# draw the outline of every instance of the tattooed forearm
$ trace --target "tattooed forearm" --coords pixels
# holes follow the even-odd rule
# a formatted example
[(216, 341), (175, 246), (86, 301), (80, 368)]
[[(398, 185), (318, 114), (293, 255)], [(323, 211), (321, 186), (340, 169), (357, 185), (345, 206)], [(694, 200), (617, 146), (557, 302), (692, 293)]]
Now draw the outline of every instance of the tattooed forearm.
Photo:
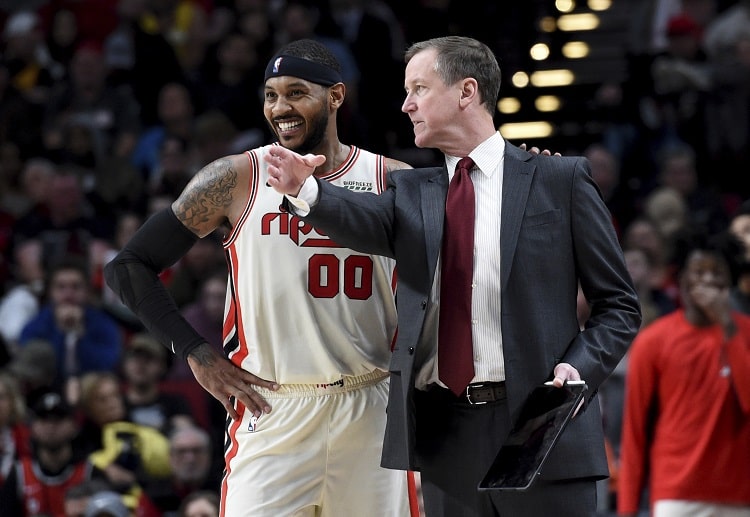
[(215, 355), (208, 344), (205, 343), (193, 349), (189, 354), (189, 357), (193, 358), (198, 364), (202, 366), (209, 367), (213, 366), (215, 362)]
[(237, 172), (234, 168), (230, 159), (226, 158), (217, 160), (203, 168), (190, 182), (175, 205), (175, 214), (186, 226), (197, 233), (205, 223), (225, 216), (227, 207), (232, 203), (234, 189), (237, 184)]

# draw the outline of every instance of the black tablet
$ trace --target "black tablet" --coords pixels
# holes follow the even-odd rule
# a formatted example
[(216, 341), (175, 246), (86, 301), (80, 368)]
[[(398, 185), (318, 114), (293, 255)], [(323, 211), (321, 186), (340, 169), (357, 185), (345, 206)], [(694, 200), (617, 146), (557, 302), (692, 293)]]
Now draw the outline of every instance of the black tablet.
[(569, 381), (560, 389), (547, 384), (535, 388), (525, 402), (520, 412), (518, 420), (487, 473), (479, 485), (479, 490), (523, 490), (529, 488), (538, 476), (542, 466), (556, 442), (582, 400), (587, 387), (584, 381)]

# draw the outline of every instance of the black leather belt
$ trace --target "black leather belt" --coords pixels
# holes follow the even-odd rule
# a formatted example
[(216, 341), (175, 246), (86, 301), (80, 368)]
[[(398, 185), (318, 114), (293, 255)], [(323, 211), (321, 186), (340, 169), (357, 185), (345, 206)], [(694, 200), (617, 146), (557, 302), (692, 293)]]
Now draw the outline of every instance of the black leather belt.
[(467, 386), (464, 394), (459, 397), (459, 401), (467, 403), (471, 405), (485, 404), (491, 402), (506, 399), (506, 390), (505, 381), (501, 382), (494, 382), (474, 383)]
[(501, 382), (479, 382), (468, 385), (460, 395), (456, 396), (452, 391), (437, 384), (430, 385), (424, 393), (443, 402), (464, 404), (471, 405), (480, 405), (506, 399), (506, 392), (505, 381)]

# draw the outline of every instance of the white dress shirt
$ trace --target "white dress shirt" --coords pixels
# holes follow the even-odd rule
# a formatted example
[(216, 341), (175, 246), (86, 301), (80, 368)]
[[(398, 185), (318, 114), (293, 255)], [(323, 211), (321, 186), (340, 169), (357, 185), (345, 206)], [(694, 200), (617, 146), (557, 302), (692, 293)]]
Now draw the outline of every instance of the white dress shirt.
[[(500, 243), (502, 186), (505, 143), (500, 133), (495, 133), (468, 154), (476, 163), (470, 174), (475, 190), (475, 222), (473, 287), (472, 300), (472, 324), (475, 376), (472, 382), (501, 381), (505, 380), (501, 327), (501, 252)], [(426, 361), (417, 373), (416, 388), (424, 388), (430, 384), (439, 383), (438, 376), (437, 345), (440, 294), (440, 264), (438, 263), (427, 310), (423, 332), (419, 346), (424, 350), (429, 350)], [(297, 215), (305, 216), (317, 200), (319, 193), (317, 183), (312, 176), (304, 183), (297, 197), (287, 196)], [(445, 160), (450, 182), (460, 158), (446, 155)]]
[[(501, 308), (501, 250), (500, 246), (502, 185), (505, 142), (499, 133), (495, 133), (468, 154), (476, 163), (470, 174), (475, 190), (474, 266), (472, 288), (472, 328), (475, 376), (472, 382), (505, 380), (500, 314)], [(437, 343), (440, 295), (440, 263), (438, 263), (428, 306), (424, 328), (419, 346), (430, 351), (427, 360), (417, 373), (416, 388), (423, 388), (430, 384), (438, 383)], [(445, 160), (450, 182), (454, 174), (457, 163), (462, 158), (445, 155)]]

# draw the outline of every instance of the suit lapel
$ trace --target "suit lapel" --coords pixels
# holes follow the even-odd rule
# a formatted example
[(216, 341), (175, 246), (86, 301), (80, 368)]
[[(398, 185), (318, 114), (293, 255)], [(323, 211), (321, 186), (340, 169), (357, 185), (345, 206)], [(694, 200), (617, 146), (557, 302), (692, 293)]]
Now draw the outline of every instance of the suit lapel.
[(521, 224), (536, 166), (526, 162), (531, 156), (506, 142), (506, 149), (504, 162), (502, 196), (501, 219), (501, 254), (502, 286), (506, 285), (509, 275), (516, 247)]
[(421, 210), (425, 232), (425, 240), (429, 278), (434, 278), (437, 258), (442, 240), (443, 225), (448, 184), (448, 175), (445, 167), (434, 168), (434, 174), (426, 181), (421, 183)]

